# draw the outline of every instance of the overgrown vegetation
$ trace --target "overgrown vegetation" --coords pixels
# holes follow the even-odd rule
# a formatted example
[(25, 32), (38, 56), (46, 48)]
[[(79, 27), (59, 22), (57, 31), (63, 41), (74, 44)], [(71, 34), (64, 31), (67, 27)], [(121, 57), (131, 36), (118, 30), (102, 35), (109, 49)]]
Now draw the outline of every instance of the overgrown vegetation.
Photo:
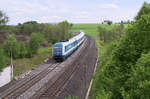
[[(122, 38), (116, 40), (111, 43), (107, 43), (104, 45), (108, 44), (108, 46), (105, 50), (105, 52), (101, 55), (99, 56), (103, 56), (100, 60), (98, 67), (97, 73), (94, 80), (94, 84), (92, 90), (92, 99), (149, 99), (150, 97), (149, 90), (150, 92), (150, 82), (149, 78), (150, 72), (149, 68), (150, 66), (149, 62), (150, 50), (150, 43), (149, 45), (150, 39), (150, 4), (149, 4), (145, 2), (142, 7), (138, 14), (135, 18), (135, 22), (134, 22), (126, 29), (124, 34), (120, 37)], [(109, 39), (110, 41), (113, 39)]]
[(4, 52), (2, 48), (0, 46), (0, 66), (1, 64), (0, 70), (0, 72), (2, 68), (6, 65), (6, 60), (7, 62), (6, 55), (5, 57)]
[(124, 27), (124, 25), (122, 24), (118, 25), (117, 25), (112, 28), (113, 29), (108, 29), (104, 27), (100, 26), (102, 25), (98, 26), (99, 36), (101, 41), (104, 41), (104, 43), (112, 41), (117, 39), (120, 38), (123, 33)]
[(51, 49), (52, 51), (51, 47), (47, 47), (45, 48), (39, 48), (36, 55), (35, 55), (31, 58), (23, 58), (17, 59), (13, 61), (14, 67), (14, 77), (19, 75), (27, 71), (34, 69), (40, 64), (43, 62), (44, 62), (45, 59), (50, 58), (51, 58), (52, 54)]
[(35, 54), (37, 54), (37, 50), (39, 49), (42, 42), (44, 38), (43, 35), (42, 35), (39, 33), (32, 33), (27, 47), (27, 55), (30, 57), (34, 55)]
[(31, 58), (38, 54), (38, 49), (43, 46), (43, 47), (51, 45), (56, 42), (66, 39), (70, 38), (72, 36), (69, 30), (72, 26), (72, 24), (70, 24), (66, 21), (61, 22), (57, 24), (46, 24), (42, 23), (40, 24), (35, 21), (29, 21), (22, 24), (19, 23), (19, 24), (15, 26), (7, 25), (5, 24), (8, 22), (8, 18), (1, 10), (0, 13), (0, 47), (1, 45), (0, 52), (4, 54), (0, 54), (1, 59), (0, 62), (0, 69), (1, 71), (3, 67), (7, 65), (5, 64), (10, 64), (10, 62), (8, 61), (11, 56), (12, 56), (13, 59), (30, 58)]

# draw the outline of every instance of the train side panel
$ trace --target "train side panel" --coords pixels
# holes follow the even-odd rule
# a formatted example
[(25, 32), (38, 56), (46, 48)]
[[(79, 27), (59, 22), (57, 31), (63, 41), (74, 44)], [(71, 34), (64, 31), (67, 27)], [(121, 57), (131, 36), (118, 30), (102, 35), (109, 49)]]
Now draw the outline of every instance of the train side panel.
[(64, 60), (65, 59), (70, 55), (81, 45), (84, 40), (84, 32), (81, 32), (80, 34), (70, 39), (68, 40), (70, 41), (64, 42), (55, 43), (53, 47), (53, 58), (56, 60)]

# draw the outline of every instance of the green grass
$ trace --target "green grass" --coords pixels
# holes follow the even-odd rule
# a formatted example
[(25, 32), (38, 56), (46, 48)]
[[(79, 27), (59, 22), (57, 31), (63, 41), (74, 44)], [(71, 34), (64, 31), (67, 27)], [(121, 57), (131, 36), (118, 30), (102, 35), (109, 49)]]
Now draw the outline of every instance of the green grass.
[(89, 33), (98, 33), (97, 28), (99, 25), (100, 24), (74, 24), (72, 28), (71, 32), (79, 32), (80, 30), (84, 30), (84, 32)]
[(47, 48), (42, 48), (38, 49), (38, 52), (36, 53), (40, 54), (47, 53), (51, 53), (51, 47), (45, 47)]
[[(87, 34), (92, 36), (93, 38), (98, 39), (99, 39), (98, 35), (99, 37), (98, 33), (99, 35), (98, 30), (98, 26), (101, 26), (107, 29), (111, 29), (115, 26), (120, 25), (118, 24), (114, 24), (110, 25), (104, 24), (74, 24), (71, 30), (71, 32), (80, 32), (80, 30), (82, 30)], [(127, 27), (127, 25), (124, 26)]]
[(52, 54), (51, 49), (52, 51), (51, 47), (46, 47), (48, 48), (42, 48), (38, 49), (37, 55), (35, 55), (35, 56), (31, 58), (27, 58), (17, 59), (13, 61), (14, 67), (14, 77), (19, 75), (30, 70), (34, 69), (46, 59), (52, 56)]
[(80, 32), (80, 30), (83, 30), (85, 33), (90, 35), (94, 37), (95, 39), (98, 35), (97, 26), (98, 28), (99, 24), (74, 24), (71, 30), (71, 32)]

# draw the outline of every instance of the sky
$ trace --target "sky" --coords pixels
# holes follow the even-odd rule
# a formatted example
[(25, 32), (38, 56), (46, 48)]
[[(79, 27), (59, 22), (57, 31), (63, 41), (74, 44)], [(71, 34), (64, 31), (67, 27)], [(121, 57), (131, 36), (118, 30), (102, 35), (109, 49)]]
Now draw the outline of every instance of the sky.
[(27, 21), (36, 21), (40, 23), (47, 23), (60, 22), (66, 20), (71, 23), (99, 23), (104, 21), (105, 20), (110, 20), (114, 22), (120, 22), (121, 20), (125, 21), (129, 20), (133, 20), (139, 10), (144, 2), (145, 1), (149, 3), (150, 3), (150, 0), (0, 0), (0, 10), (2, 10), (9, 18), (9, 23), (7, 24), (14, 25), (15, 25), (19, 23), (23, 23)]

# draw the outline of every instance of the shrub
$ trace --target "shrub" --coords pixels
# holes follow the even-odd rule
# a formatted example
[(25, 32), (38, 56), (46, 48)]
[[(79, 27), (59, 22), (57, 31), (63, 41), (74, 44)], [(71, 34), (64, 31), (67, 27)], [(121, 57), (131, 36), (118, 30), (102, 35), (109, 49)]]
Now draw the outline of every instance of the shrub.
[(2, 67), (3, 69), (6, 64), (6, 58), (4, 54), (4, 52), (2, 48), (0, 48), (0, 72), (2, 69)]
[(30, 57), (37, 53), (37, 51), (40, 46), (42, 42), (44, 37), (42, 37), (44, 36), (39, 33), (32, 33), (29, 41), (28, 48), (28, 56)]
[(25, 45), (24, 42), (18, 42), (19, 46), (19, 58), (24, 58), (27, 53), (27, 50)]
[(124, 27), (123, 24), (118, 25), (120, 26), (116, 26), (109, 30), (105, 28), (101, 27), (103, 26), (98, 26), (98, 29), (100, 40), (104, 41), (104, 43), (110, 42), (115, 40), (119, 38), (120, 38), (124, 31)]
[(4, 44), (4, 49), (7, 54), (7, 56), (9, 56), (10, 58), (12, 52), (13, 59), (14, 58), (18, 58), (19, 56), (19, 46), (18, 42), (17, 42), (14, 34), (10, 34), (8, 38), (9, 39), (5, 41)]
[(122, 88), (122, 94), (124, 98), (133, 99), (139, 99), (137, 98), (144, 99), (149, 99), (150, 97), (150, 93), (149, 95), (150, 89), (150, 78), (149, 80), (150, 76), (149, 77), (150, 73), (150, 52), (146, 54), (143, 54), (141, 57), (141, 59), (140, 57), (136, 63), (136, 66), (133, 68), (132, 69), (131, 75), (127, 82), (126, 81), (125, 86), (126, 87)]

